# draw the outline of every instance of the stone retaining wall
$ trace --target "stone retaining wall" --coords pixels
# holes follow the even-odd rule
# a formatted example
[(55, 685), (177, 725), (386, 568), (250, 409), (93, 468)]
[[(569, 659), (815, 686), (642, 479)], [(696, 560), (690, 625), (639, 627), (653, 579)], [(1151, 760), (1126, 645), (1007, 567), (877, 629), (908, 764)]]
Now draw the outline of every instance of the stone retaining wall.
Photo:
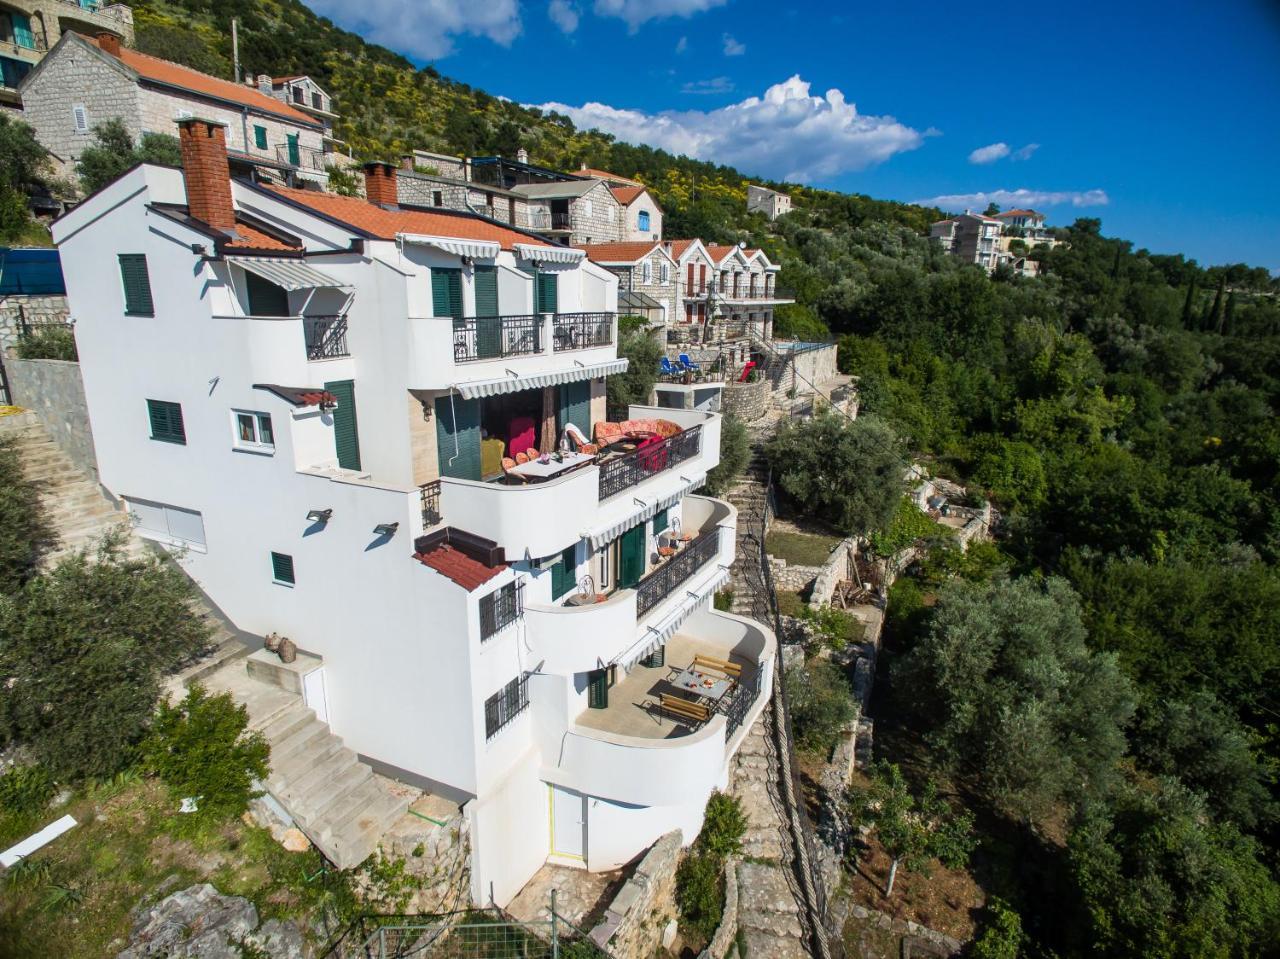
[(726, 383), (723, 391), (722, 404), (722, 412), (733, 413), (745, 422), (753, 422), (761, 418), (768, 408), (771, 398), (771, 384), (764, 378), (752, 383)]
[(770, 556), (769, 560), (775, 589), (780, 590), (799, 592), (807, 588), (818, 576), (823, 568), (819, 566), (793, 565), (784, 559), (780, 559)]
[(815, 577), (809, 601), (810, 605), (817, 606), (825, 605), (831, 602), (836, 586), (844, 579), (857, 548), (856, 538), (849, 537), (841, 541), (830, 555)]
[(668, 928), (677, 915), (675, 900), (675, 877), (683, 841), (682, 832), (677, 829), (662, 836), (643, 857), (633, 873), (607, 908), (604, 920), (590, 932), (590, 939), (616, 959), (650, 959), (661, 947), (670, 946)]
[(12, 403), (30, 409), (52, 437), (77, 466), (85, 471), (96, 481), (97, 477), (96, 457), (85, 396), (78, 363), (60, 360), (25, 360), (9, 357), (4, 360), (9, 383)]
[(16, 345), (22, 322), (33, 324), (68, 321), (69, 309), (65, 295), (15, 295), (0, 296), (0, 349), (6, 356)]
[(699, 959), (725, 959), (736, 940), (738, 928), (738, 904), (739, 894), (737, 874), (738, 857), (730, 857), (725, 861), (724, 872), (725, 893), (722, 919), (709, 945), (699, 955)]

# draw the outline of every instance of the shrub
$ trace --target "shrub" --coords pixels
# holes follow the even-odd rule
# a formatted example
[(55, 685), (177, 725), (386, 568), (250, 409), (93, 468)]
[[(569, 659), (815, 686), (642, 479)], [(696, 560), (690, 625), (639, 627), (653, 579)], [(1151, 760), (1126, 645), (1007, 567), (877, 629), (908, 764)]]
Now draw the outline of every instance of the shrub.
[(606, 378), (607, 406), (613, 416), (624, 416), (628, 406), (632, 404), (644, 405), (648, 403), (655, 383), (657, 381), (662, 350), (652, 336), (641, 330), (619, 335), (618, 357), (630, 360), (627, 372)]
[(37, 764), (33, 765), (16, 766), (6, 773), (0, 776), (0, 809), (10, 813), (24, 816), (39, 813), (47, 807), (54, 794), (55, 784), (45, 768)]
[(325, 170), (328, 176), (328, 185), (330, 190), (340, 195), (352, 197), (360, 196), (362, 185), (360, 177), (351, 169), (332, 165), (326, 165)]
[(910, 498), (904, 496), (899, 499), (888, 524), (868, 537), (871, 548), (878, 555), (887, 558), (923, 539), (950, 537), (950, 532), (916, 507)]
[(987, 903), (980, 933), (965, 953), (966, 959), (1018, 959), (1025, 939), (1019, 914), (1000, 898), (994, 897)]
[(706, 490), (710, 495), (718, 496), (727, 491), (746, 466), (750, 457), (750, 444), (745, 423), (733, 413), (726, 413), (721, 422), (720, 461), (707, 475)]
[(716, 857), (694, 850), (681, 862), (676, 875), (676, 899), (684, 925), (707, 941), (713, 936), (721, 920), (723, 911), (723, 896), (722, 863)]
[(818, 607), (804, 605), (801, 618), (813, 625), (819, 639), (826, 645), (837, 651), (844, 650), (850, 642), (860, 640), (862, 636), (862, 627), (860, 621), (850, 613), (836, 608), (828, 604)]
[(828, 752), (835, 744), (840, 733), (854, 716), (855, 708), (851, 690), (841, 670), (830, 662), (822, 659), (815, 659), (803, 665), (794, 666), (787, 670), (785, 678), (788, 706), (797, 740), (802, 748), (813, 751)]
[(725, 589), (717, 592), (714, 597), (714, 608), (718, 611), (731, 611), (732, 609), (734, 594), (732, 589)]
[[(36, 487), (25, 477), (17, 451), (9, 439), (0, 439), (0, 594), (13, 591), (35, 574), (41, 554), (55, 539), (42, 509)], [(5, 710), (0, 701), (0, 715)]]
[(76, 342), (72, 328), (61, 324), (49, 324), (35, 328), (30, 332), (19, 337), (17, 344), (17, 353), (21, 359), (46, 359), (76, 361), (78, 357)]
[(746, 831), (748, 823), (737, 797), (716, 791), (712, 794), (707, 803), (703, 827), (698, 838), (698, 845), (710, 854), (723, 859), (739, 853), (741, 849), (741, 840)]
[(211, 818), (233, 817), (245, 811), (251, 799), (262, 794), (254, 790), (254, 781), (267, 777), (269, 746), (259, 732), (246, 733), (248, 718), (246, 707), (235, 703), (229, 693), (211, 695), (198, 683), (191, 686), (183, 700), (175, 706), (162, 701), (143, 750), (145, 765), (164, 782), (174, 798), (199, 797), (198, 814)]

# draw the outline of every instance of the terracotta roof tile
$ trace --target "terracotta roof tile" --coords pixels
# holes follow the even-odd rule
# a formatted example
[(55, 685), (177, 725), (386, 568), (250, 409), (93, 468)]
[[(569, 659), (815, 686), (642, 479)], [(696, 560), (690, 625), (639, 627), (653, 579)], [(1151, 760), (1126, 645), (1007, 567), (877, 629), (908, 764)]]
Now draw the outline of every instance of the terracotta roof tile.
[(1001, 218), (1017, 216), (1043, 217), (1043, 215), (1034, 210), (1026, 209), (1014, 209), (995, 214), (995, 218)]
[(598, 244), (581, 245), (577, 248), (584, 250), (591, 261), (599, 263), (631, 263), (642, 259), (662, 244), (651, 241), (623, 241)]
[(237, 250), (261, 250), (277, 252), (298, 252), (302, 247), (284, 242), (242, 222), (237, 222), (236, 229), (239, 238), (228, 242), (224, 245), (223, 249), (229, 252)]
[(628, 205), (636, 199), (640, 194), (645, 192), (645, 187), (641, 186), (611, 186), (610, 189), (617, 200), (624, 205)]
[(739, 249), (737, 246), (729, 245), (707, 244), (706, 247), (713, 261), (718, 265), (729, 256)]
[(491, 222), (481, 217), (458, 213), (446, 213), (407, 209), (387, 209), (359, 198), (272, 185), (266, 189), (290, 201), (382, 239), (390, 240), (403, 233), (497, 242), (503, 250), (511, 250), (516, 243), (538, 246), (551, 246), (533, 237)]
[(681, 258), (697, 240), (689, 239), (681, 239), (679, 240), (672, 240), (666, 241), (670, 246), (672, 256), (677, 260)]
[(315, 119), (270, 96), (261, 93), (257, 88), (225, 80), (127, 48), (121, 47), (119, 53), (119, 58), (123, 64), (137, 72), (142, 78), (244, 105), (313, 127), (318, 125)]
[(491, 568), (445, 543), (441, 543), (427, 551), (413, 554), (415, 559), (444, 576), (470, 592), (501, 573), (505, 567), (500, 566)]
[(635, 185), (640, 185), (637, 180), (612, 173), (596, 169), (585, 167), (577, 171), (575, 175), (592, 177), (609, 181)]

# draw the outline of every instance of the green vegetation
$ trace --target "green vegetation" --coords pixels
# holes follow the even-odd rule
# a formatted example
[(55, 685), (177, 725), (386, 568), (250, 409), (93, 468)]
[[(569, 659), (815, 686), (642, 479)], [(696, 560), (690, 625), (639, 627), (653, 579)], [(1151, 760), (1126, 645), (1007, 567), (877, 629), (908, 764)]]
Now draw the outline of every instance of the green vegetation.
[[(34, 575), (42, 552), (51, 545), (54, 535), (41, 508), (36, 487), (26, 477), (12, 440), (3, 437), (0, 441), (0, 595), (13, 592)], [(0, 725), (5, 711), (0, 699)]]
[(720, 462), (707, 474), (706, 491), (711, 496), (719, 496), (728, 491), (745, 468), (750, 458), (750, 450), (749, 439), (745, 423), (733, 413), (726, 413), (721, 421)]
[(652, 335), (641, 330), (619, 335), (618, 355), (629, 360), (629, 367), (624, 373), (608, 377), (606, 381), (606, 400), (610, 418), (616, 420), (627, 419), (627, 408), (632, 404), (645, 405), (649, 403), (653, 387), (657, 380), (662, 349)]
[(805, 750), (825, 755), (835, 746), (841, 733), (855, 716), (855, 707), (849, 683), (841, 669), (826, 659), (811, 657), (802, 665), (794, 665), (786, 670), (784, 680), (789, 712), (798, 745)]
[(906, 458), (904, 447), (890, 426), (883, 420), (871, 415), (852, 420), (829, 409), (810, 419), (784, 425), (768, 445), (767, 452), (777, 483), (798, 512), (824, 519), (850, 533), (861, 534), (886, 526), (902, 493)]
[(821, 566), (826, 562), (831, 553), (842, 540), (840, 536), (793, 531), (774, 528), (766, 534), (765, 548), (767, 553), (776, 558), (785, 560), (789, 565), (812, 566)]
[(891, 898), (899, 865), (928, 876), (930, 860), (936, 859), (949, 869), (962, 868), (967, 861), (974, 844), (971, 834), (974, 819), (969, 814), (955, 811), (937, 795), (936, 787), (930, 782), (914, 793), (896, 764), (880, 762), (869, 769), (870, 783), (866, 788), (850, 788), (847, 799), (852, 823), (870, 827), (891, 861), (884, 897)]
[(799, 617), (812, 625), (818, 639), (822, 644), (836, 651), (843, 651), (848, 645), (862, 640), (864, 631), (861, 622), (852, 614), (828, 604), (816, 607), (805, 604)]
[(1021, 918), (1008, 904), (998, 897), (993, 897), (987, 904), (980, 933), (972, 942), (964, 955), (969, 959), (1017, 959), (1021, 955), (1026, 938), (1023, 932)]
[(36, 327), (19, 337), (16, 349), (18, 356), (23, 359), (49, 359), (71, 361), (76, 361), (78, 357), (73, 328), (59, 324), (48, 324)]
[(722, 918), (724, 899), (723, 876), (725, 860), (739, 854), (748, 823), (738, 798), (714, 791), (707, 803), (703, 826), (692, 848), (679, 865), (676, 876), (676, 901), (681, 913), (682, 926), (705, 942), (712, 938)]
[(0, 244), (25, 244), (30, 242), (33, 234), (43, 233), (42, 228), (37, 228), (30, 215), (28, 197), (45, 188), (49, 175), (46, 150), (36, 141), (32, 126), (6, 112), (0, 115)]
[(94, 126), (94, 142), (82, 151), (76, 165), (81, 187), (85, 194), (97, 191), (139, 163), (146, 162), (160, 165), (181, 166), (180, 144), (177, 138), (168, 134), (144, 133), (136, 144), (121, 119), (114, 118)]
[(924, 540), (949, 537), (951, 533), (918, 508), (909, 497), (903, 496), (898, 502), (887, 525), (883, 529), (872, 532), (868, 539), (871, 548), (877, 555), (887, 558), (906, 548)]

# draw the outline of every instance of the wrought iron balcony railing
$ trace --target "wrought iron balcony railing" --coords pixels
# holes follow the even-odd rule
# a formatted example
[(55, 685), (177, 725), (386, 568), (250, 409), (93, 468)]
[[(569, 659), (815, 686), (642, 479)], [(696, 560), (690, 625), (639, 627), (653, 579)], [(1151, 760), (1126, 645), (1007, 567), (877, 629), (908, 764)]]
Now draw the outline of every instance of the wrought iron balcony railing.
[(441, 485), (439, 480), (435, 480), (419, 486), (420, 493), (422, 517), (424, 530), (428, 530), (442, 522), (442, 515), (440, 509), (440, 499)]
[(599, 468), (599, 500), (604, 501), (637, 485), (650, 477), (673, 467), (698, 455), (701, 449), (701, 425), (695, 425), (671, 437), (634, 450), (615, 459), (604, 461)]
[(637, 618), (642, 617), (713, 560), (719, 554), (720, 528), (716, 527), (701, 534), (637, 584)]
[(318, 360), (350, 356), (347, 344), (347, 318), (339, 316), (303, 316), (307, 360)]
[(553, 349), (557, 352), (594, 347), (610, 346), (613, 342), (614, 313), (569, 313), (555, 315), (554, 322)]
[(454, 318), (454, 356), (456, 363), (537, 354), (542, 353), (542, 336), (543, 320), (541, 314)]
[(521, 618), (523, 614), (523, 582), (511, 582), (481, 598), (479, 602), (479, 611), (482, 642), (487, 641), (507, 626)]

